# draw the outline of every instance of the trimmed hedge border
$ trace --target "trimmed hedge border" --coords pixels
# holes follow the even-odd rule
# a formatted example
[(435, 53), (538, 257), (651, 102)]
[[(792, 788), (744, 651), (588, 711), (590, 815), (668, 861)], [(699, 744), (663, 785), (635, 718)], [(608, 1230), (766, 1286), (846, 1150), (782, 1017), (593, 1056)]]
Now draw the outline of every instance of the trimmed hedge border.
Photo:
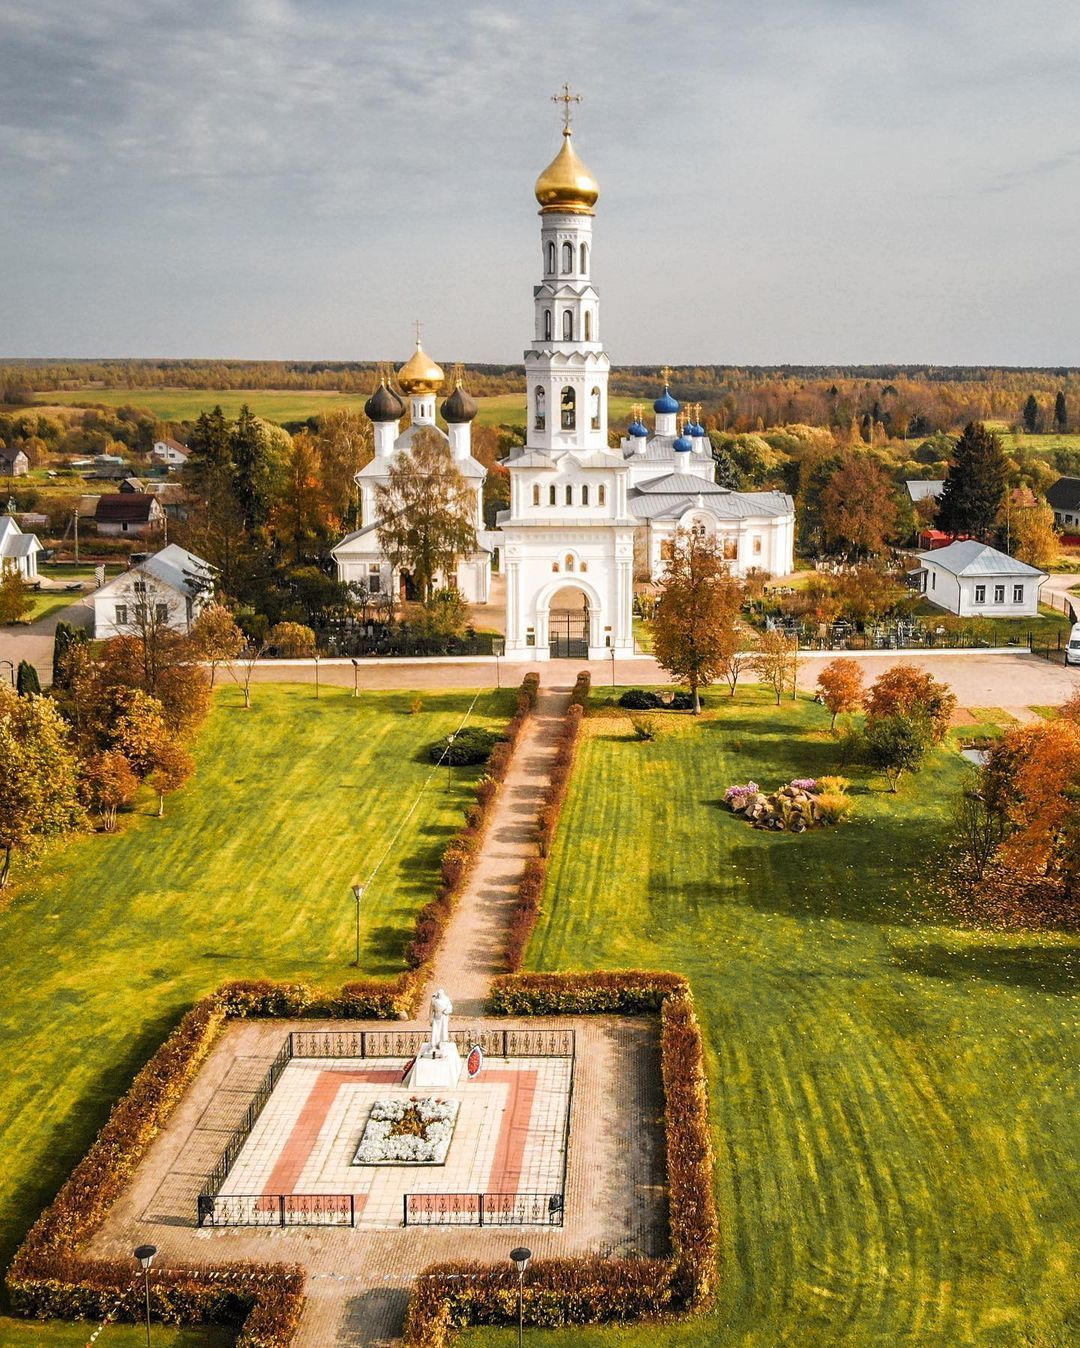
[[(671, 1256), (665, 1259), (639, 1258), (598, 1259), (591, 1257), (537, 1260), (523, 1295), (527, 1323), (547, 1327), (661, 1318), (703, 1310), (713, 1297), (718, 1253), (718, 1232), (702, 1041), (689, 984), (682, 976), (668, 972), (615, 971), (590, 973), (512, 975), (496, 978), (490, 1004), (494, 1011), (529, 1015), (621, 1013), (625, 1014), (660, 1013)], [(517, 1312), (517, 1277), (507, 1265), (447, 1263), (430, 1266), (419, 1276), (409, 1300), (403, 1342), (406, 1348), (447, 1348), (459, 1327), (512, 1322)]]
[(576, 678), (565, 720), (559, 736), (548, 789), (537, 816), (537, 836), (538, 856), (529, 860), (523, 869), (507, 936), (506, 961), (511, 972), (519, 969), (537, 921), (547, 874), (549, 855), (575, 762), (581, 723), (588, 701), (591, 685), (590, 672), (582, 671)]
[[(6, 1284), (13, 1311), (33, 1318), (138, 1318), (141, 1313), (141, 1282), (127, 1262), (91, 1259), (75, 1252), (93, 1234), (128, 1183), (231, 1018), (401, 1019), (409, 1016), (479, 847), (500, 784), (505, 778), (513, 752), (538, 699), (539, 675), (527, 674), (519, 691), (515, 714), (491, 755), (488, 774), (476, 784), (476, 804), (442, 856), (440, 886), (434, 899), (418, 914), (415, 934), (407, 952), (408, 970), (391, 981), (361, 980), (346, 983), (336, 992), (261, 980), (227, 983), (195, 1004), (137, 1075), (86, 1154), (25, 1237), (7, 1273)], [(238, 1262), (204, 1269), (177, 1267), (156, 1269), (151, 1285), (153, 1314), (167, 1324), (224, 1323), (241, 1325), (237, 1348), (289, 1348), (302, 1310), (306, 1275), (300, 1266)]]

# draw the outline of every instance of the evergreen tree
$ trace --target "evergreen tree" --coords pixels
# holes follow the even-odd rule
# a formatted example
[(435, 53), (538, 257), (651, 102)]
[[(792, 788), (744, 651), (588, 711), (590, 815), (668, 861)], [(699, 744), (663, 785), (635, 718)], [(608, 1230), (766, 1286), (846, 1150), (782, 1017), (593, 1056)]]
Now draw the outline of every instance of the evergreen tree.
[(270, 506), (271, 473), (265, 431), (246, 403), (241, 409), (231, 436), (231, 454), (234, 470), (233, 488), (244, 529), (250, 533), (262, 528), (268, 522)]
[(937, 515), (937, 527), (950, 534), (966, 534), (984, 540), (991, 534), (1006, 491), (1006, 461), (999, 437), (980, 423), (972, 422), (967, 425), (957, 444), (950, 463)]
[(1054, 421), (1056, 430), (1060, 433), (1066, 433), (1068, 429), (1068, 415), (1065, 395), (1063, 391), (1059, 391), (1056, 396), (1054, 414)]
[(57, 625), (54, 635), (54, 643), (52, 667), (52, 683), (54, 688), (63, 688), (68, 686), (67, 656), (74, 647), (88, 645), (89, 635), (85, 629), (60, 621)]
[(16, 678), (16, 690), (19, 696), (40, 695), (41, 689), (39, 678), (35, 667), (26, 660), (21, 660), (18, 666)]
[(1038, 402), (1033, 393), (1028, 396), (1023, 409), (1023, 419), (1025, 430), (1029, 433), (1033, 434), (1037, 432), (1039, 427), (1040, 413)]
[(238, 536), (242, 523), (240, 506), (236, 496), (236, 476), (231, 429), (219, 405), (212, 412), (203, 412), (197, 420), (188, 444), (189, 455), (184, 470), (184, 483), (193, 498), (191, 514), (192, 530), (197, 551), (220, 570), (222, 588), (229, 593), (233, 583)]

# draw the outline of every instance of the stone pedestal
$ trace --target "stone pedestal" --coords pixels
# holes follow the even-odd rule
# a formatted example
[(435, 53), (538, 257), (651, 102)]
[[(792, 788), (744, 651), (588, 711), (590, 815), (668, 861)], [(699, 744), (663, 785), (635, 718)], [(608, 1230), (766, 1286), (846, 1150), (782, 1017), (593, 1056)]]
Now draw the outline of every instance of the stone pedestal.
[(423, 1046), (403, 1084), (410, 1088), (451, 1088), (457, 1085), (464, 1066), (456, 1044), (448, 1041), (435, 1050), (430, 1043)]

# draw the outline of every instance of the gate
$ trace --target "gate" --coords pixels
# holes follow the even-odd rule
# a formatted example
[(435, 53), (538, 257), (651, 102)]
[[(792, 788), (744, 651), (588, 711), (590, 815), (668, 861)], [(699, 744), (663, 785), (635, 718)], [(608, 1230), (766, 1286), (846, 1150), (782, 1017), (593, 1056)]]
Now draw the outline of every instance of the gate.
[(549, 652), (551, 658), (588, 659), (589, 610), (585, 608), (580, 610), (570, 610), (550, 611), (549, 616)]

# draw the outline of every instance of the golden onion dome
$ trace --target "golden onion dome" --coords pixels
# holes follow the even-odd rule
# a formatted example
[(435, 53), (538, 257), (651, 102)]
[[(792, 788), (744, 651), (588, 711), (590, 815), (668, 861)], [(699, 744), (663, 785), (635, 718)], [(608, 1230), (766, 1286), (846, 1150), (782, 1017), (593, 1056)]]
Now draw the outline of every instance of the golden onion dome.
[(558, 154), (537, 179), (534, 192), (543, 212), (567, 212), (591, 215), (599, 194), (598, 183), (572, 147), (572, 131), (567, 127), (563, 133), (563, 143)]
[(408, 394), (436, 393), (444, 382), (444, 371), (423, 350), (418, 339), (415, 351), (409, 359), (400, 369), (397, 374), (398, 385)]

